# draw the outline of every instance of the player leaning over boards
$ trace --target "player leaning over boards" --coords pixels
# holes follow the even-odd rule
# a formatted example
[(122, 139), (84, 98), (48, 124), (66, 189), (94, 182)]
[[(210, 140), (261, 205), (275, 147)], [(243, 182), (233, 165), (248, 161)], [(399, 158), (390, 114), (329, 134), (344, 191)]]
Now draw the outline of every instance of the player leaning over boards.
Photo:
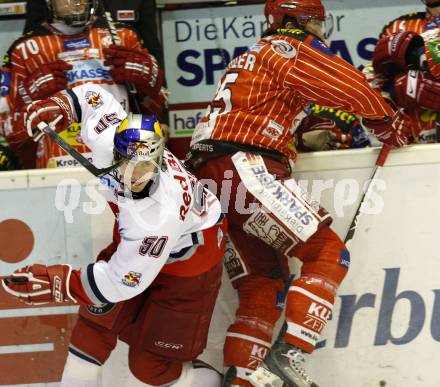
[[(43, 168), (69, 165), (72, 159), (47, 136), (36, 142), (28, 137), (19, 117), (22, 107), (34, 101), (47, 98), (60, 91), (90, 82), (100, 85), (113, 94), (122, 105), (129, 111), (137, 113), (149, 113), (158, 114), (162, 109), (156, 104), (163, 99), (160, 92), (163, 79), (163, 73), (154, 57), (144, 48), (140, 39), (133, 29), (117, 23), (115, 35), (112, 35), (109, 25), (98, 13), (99, 0), (47, 0), (49, 11), (45, 16), (45, 21), (34, 30), (20, 37), (12, 44), (4, 58), (4, 63), (9, 72), (11, 85), (8, 100), (9, 119), (4, 131), (4, 136), (21, 161), (24, 168)], [(78, 125), (72, 125), (61, 134), (76, 150), (90, 157), (89, 151), (82, 141)], [(126, 83), (132, 83), (138, 91), (134, 94), (127, 92)], [(141, 104), (142, 111), (135, 111), (136, 104)], [(4, 112), (1, 106), (0, 114)]]
[[(329, 227), (331, 220), (329, 214), (301, 190), (291, 176), (287, 161), (295, 157), (294, 150), (288, 148), (305, 106), (310, 103), (336, 108), (363, 116), (363, 121), (383, 142), (398, 146), (405, 144), (408, 127), (407, 117), (399, 111), (394, 111), (379, 94), (369, 87), (363, 75), (348, 63), (332, 54), (323, 40), (322, 25), (326, 14), (320, 0), (268, 0), (264, 6), (269, 29), (263, 38), (229, 64), (204, 118), (197, 127), (192, 139), (190, 160), (198, 177), (214, 179), (219, 188), (224, 180), (226, 185), (216, 190), (221, 198), (225, 192), (231, 192), (227, 210), (232, 245), (227, 252), (229, 273), (240, 300), (235, 322), (229, 327), (224, 348), (224, 365), (229, 370), (223, 386), (285, 386), (306, 387), (317, 386), (305, 372), (304, 355), (313, 351), (333, 307), (336, 292), (348, 269), (349, 254), (341, 240)], [(287, 329), (271, 347), (273, 328), (281, 313), (277, 306), (288, 273), (287, 256), (297, 256), (303, 263), (301, 276), (290, 285), (286, 305)], [(248, 377), (261, 364), (256, 373)]]
[[(106, 199), (117, 208), (119, 243), (113, 254), (103, 251), (97, 262), (75, 271), (68, 265), (48, 266), (37, 264), (18, 270), (2, 282), (7, 292), (29, 303), (74, 301), (82, 305), (79, 318), (72, 334), (68, 357), (61, 383), (62, 387), (96, 387), (100, 367), (107, 359), (115, 346), (118, 337), (129, 344), (129, 367), (135, 377), (148, 385), (182, 387), (218, 387), (221, 382), (219, 373), (204, 365), (192, 362), (205, 348), (210, 320), (220, 285), (222, 268), (221, 260), (224, 251), (222, 215), (219, 201), (188, 172), (174, 155), (164, 149), (164, 141), (159, 124), (152, 115), (128, 115), (113, 96), (97, 85), (87, 84), (31, 104), (23, 113), (24, 124), (31, 132), (40, 122), (49, 122), (58, 132), (64, 129), (73, 121), (81, 121), (81, 136), (91, 150), (94, 163), (99, 169), (115, 165), (114, 172), (103, 179)], [(98, 97), (99, 105), (90, 102), (90, 94)], [(83, 305), (98, 305), (87, 308)]]
[(439, 142), (440, 94), (440, 56), (438, 48), (440, 41), (440, 0), (423, 0), (427, 9), (423, 12), (416, 12), (400, 16), (387, 24), (383, 29), (373, 55), (372, 66), (367, 66), (364, 70), (372, 85), (389, 97), (411, 117), (414, 123), (412, 138), (413, 142), (424, 143)]

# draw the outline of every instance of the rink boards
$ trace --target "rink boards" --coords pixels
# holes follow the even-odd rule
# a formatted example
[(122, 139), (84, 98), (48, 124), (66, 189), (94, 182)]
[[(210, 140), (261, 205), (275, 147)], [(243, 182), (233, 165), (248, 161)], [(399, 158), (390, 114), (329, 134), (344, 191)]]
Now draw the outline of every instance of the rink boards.
[[(333, 317), (329, 323), (318, 349), (311, 359), (309, 370), (321, 387), (371, 387), (375, 386), (402, 387), (434, 387), (440, 385), (440, 378), (435, 366), (440, 338), (440, 283), (437, 276), (440, 271), (438, 224), (440, 217), (440, 145), (419, 145), (392, 152), (385, 166), (379, 173), (379, 179), (359, 221), (355, 236), (350, 245), (351, 257), (350, 271), (338, 294)], [(41, 170), (0, 173), (0, 275), (6, 275), (18, 267), (37, 262), (51, 263), (70, 262), (75, 268), (88, 263), (111, 238), (112, 216), (99, 199), (96, 183), (86, 171), (76, 168), (67, 170)], [(70, 330), (74, 323), (76, 306), (36, 308), (26, 308), (10, 299), (0, 289), (0, 385), (57, 385), (66, 353)], [(376, 149), (316, 153), (301, 155), (296, 166), (295, 177), (311, 191), (334, 216), (333, 227), (343, 238), (359, 201), (365, 183), (370, 177), (377, 153)], [(232, 321), (237, 300), (231, 287), (225, 278), (210, 331), (209, 346), (203, 357), (221, 368), (221, 348), (227, 326)], [(126, 371), (126, 346), (121, 344), (103, 368), (103, 386), (120, 386)], [(292, 259), (292, 270), (298, 272), (299, 263)]]

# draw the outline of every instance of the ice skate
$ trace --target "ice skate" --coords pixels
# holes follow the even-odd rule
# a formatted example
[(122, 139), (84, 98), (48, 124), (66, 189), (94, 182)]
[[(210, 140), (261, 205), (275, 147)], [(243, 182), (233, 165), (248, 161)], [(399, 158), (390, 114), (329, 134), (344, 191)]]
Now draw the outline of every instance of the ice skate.
[(259, 387), (318, 387), (306, 373), (304, 368), (305, 360), (304, 352), (300, 349), (292, 345), (288, 344), (283, 340), (278, 339), (269, 352), (260, 366), (256, 371), (251, 374), (249, 379), (254, 386)]

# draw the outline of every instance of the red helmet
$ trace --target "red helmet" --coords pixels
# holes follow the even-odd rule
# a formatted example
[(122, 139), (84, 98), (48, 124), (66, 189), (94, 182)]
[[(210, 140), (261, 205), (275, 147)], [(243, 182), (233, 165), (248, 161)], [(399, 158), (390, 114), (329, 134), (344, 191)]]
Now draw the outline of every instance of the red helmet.
[(307, 23), (312, 18), (317, 18), (324, 21), (325, 19), (325, 9), (320, 0), (266, 0), (265, 5), (265, 9), (264, 11), (269, 30), (273, 30), (281, 26), (284, 16), (289, 16), (295, 18), (300, 27)]

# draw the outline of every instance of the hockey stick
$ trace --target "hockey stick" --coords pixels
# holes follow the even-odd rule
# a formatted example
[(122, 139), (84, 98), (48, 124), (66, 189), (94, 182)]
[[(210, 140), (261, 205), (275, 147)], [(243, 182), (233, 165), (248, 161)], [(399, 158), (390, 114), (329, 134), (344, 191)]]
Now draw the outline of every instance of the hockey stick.
[[(53, 140), (63, 149), (69, 154), (84, 167), (96, 177), (101, 177), (107, 174), (115, 169), (121, 165), (126, 159), (121, 160), (110, 167), (100, 169), (96, 167), (85, 157), (75, 149), (53, 130), (50, 127), (47, 123), (42, 122), (37, 125), (38, 129), (49, 136)], [(135, 152), (134, 150), (133, 156)]]
[(381, 149), (376, 161), (374, 169), (371, 178), (365, 191), (361, 199), (358, 207), (350, 225), (344, 240), (345, 245), (352, 240), (356, 230), (361, 213), (360, 209), (361, 209), (363, 203), (369, 192), (373, 182), (377, 177), (378, 171), (382, 168), (391, 149), (391, 145), (384, 144)]
[[(106, 6), (105, 8), (104, 0), (101, 0), (101, 5), (104, 15), (111, 37), (113, 44), (119, 46), (121, 45), (121, 41), (117, 33), (117, 30), (114, 24), (110, 11), (106, 11)], [(125, 83), (125, 88), (126, 86), (130, 106), (133, 112), (137, 114), (141, 114), (141, 110), (139, 102), (137, 98), (138, 94), (135, 85), (131, 83)]]

